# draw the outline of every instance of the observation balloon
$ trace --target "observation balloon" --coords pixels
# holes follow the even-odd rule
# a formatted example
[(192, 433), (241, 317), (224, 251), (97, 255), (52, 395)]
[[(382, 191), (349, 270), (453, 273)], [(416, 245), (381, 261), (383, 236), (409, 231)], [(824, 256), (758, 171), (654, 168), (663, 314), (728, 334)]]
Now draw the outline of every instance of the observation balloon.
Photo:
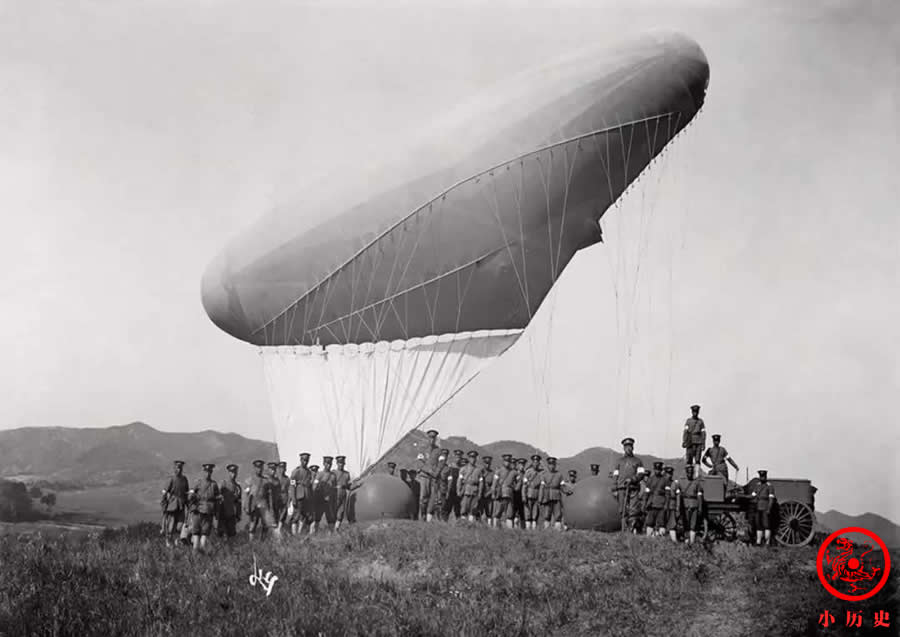
[[(381, 167), (367, 168), (368, 156), (308, 189), (301, 200), (272, 211), (226, 247), (205, 272), (202, 283), (202, 303), (211, 320), (226, 333), (260, 348), (272, 401), (276, 441), (282, 458), (296, 458), (299, 452), (347, 456), (347, 467), (354, 475), (367, 468), (410, 431), (420, 426), (519, 337), (576, 252), (601, 240), (599, 221), (607, 209), (696, 114), (703, 103), (710, 74), (701, 48), (685, 35), (655, 32), (610, 50), (585, 52), (521, 75), (463, 106), (414, 143), (392, 149), (402, 159)], [(591, 338), (590, 322), (584, 321), (584, 338)]]

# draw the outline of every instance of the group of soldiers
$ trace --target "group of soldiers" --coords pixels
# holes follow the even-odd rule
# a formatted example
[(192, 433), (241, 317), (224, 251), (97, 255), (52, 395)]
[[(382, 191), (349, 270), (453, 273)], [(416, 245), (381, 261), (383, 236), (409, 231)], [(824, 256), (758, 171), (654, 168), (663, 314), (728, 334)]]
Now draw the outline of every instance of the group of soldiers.
[[(235, 537), (241, 517), (246, 516), (250, 540), (269, 531), (313, 534), (325, 524), (328, 529), (339, 530), (346, 517), (350, 493), (361, 485), (345, 469), (345, 456), (325, 456), (321, 467), (309, 464), (310, 453), (300, 453), (299, 464), (288, 477), (286, 462), (268, 462), (269, 475), (263, 475), (264, 460), (253, 461), (254, 473), (242, 488), (238, 480), (238, 465), (227, 465), (228, 477), (219, 484), (212, 479), (213, 463), (203, 464), (204, 476), (190, 489), (180, 460), (174, 461), (174, 473), (162, 491), (163, 533), (169, 546), (177, 538), (203, 550), (214, 527), (220, 537)], [(400, 478), (413, 490), (417, 503), (415, 518), (429, 522), (462, 519), (485, 522), (492, 527), (564, 530), (565, 495), (571, 495), (578, 480), (577, 470), (560, 471), (556, 457), (534, 454), (527, 460), (504, 453), (499, 466), (493, 467), (493, 458), (457, 449), (452, 452), (438, 446), (438, 431), (428, 430), (428, 448), (418, 454), (416, 469), (400, 469)], [(646, 471), (640, 458), (634, 455), (634, 438), (622, 439), (623, 452), (610, 473), (623, 530), (638, 534), (643, 528), (648, 536), (668, 536), (676, 542), (681, 529), (686, 542), (693, 543), (706, 515), (701, 464), (709, 468), (709, 475), (722, 475), (728, 481), (728, 465), (739, 468), (720, 444), (721, 435), (712, 435), (713, 445), (705, 450), (706, 429), (696, 404), (684, 426), (685, 476), (676, 480), (673, 467), (654, 461), (652, 474)], [(758, 488), (753, 493), (757, 542), (771, 544), (770, 522), (775, 493), (762, 469)], [(388, 475), (397, 475), (396, 462), (386, 463)], [(591, 464), (591, 476), (599, 476), (599, 464)]]
[[(569, 470), (566, 474), (559, 470), (557, 457), (547, 456), (545, 468), (541, 464), (544, 459), (536, 453), (528, 460), (504, 453), (498, 466), (494, 466), (492, 456), (481, 456), (473, 450), (467, 453), (459, 449), (453, 450), (454, 461), (450, 463), (451, 451), (437, 445), (438, 434), (437, 430), (428, 430), (429, 447), (417, 456), (416, 469), (401, 469), (399, 477), (411, 487), (418, 503), (415, 517), (428, 522), (455, 519), (465, 519), (471, 522), (482, 521), (493, 527), (533, 529), (540, 527), (563, 530), (563, 517), (564, 495), (571, 494), (577, 479), (577, 470)], [(396, 463), (387, 462), (388, 474), (396, 475)], [(599, 475), (599, 465), (591, 465), (592, 475)]]
[[(269, 475), (264, 475), (265, 461), (253, 461), (254, 473), (242, 486), (238, 481), (238, 466), (232, 463), (227, 466), (228, 477), (220, 483), (212, 479), (213, 463), (203, 464), (204, 475), (191, 489), (183, 472), (184, 460), (174, 460), (174, 471), (162, 491), (161, 507), (163, 512), (162, 531), (169, 546), (177, 540), (192, 543), (195, 550), (204, 549), (214, 527), (220, 537), (230, 538), (236, 536), (238, 524), (245, 515), (250, 540), (271, 530), (278, 534), (289, 529), (294, 534), (307, 532), (312, 535), (323, 522), (335, 530), (339, 529), (346, 516), (349, 493), (359, 486), (345, 469), (345, 456), (324, 456), (322, 467), (309, 465), (310, 453), (301, 453), (299, 466), (288, 477), (286, 462), (268, 462)], [(338, 467), (332, 469), (334, 461)]]
[[(653, 463), (653, 474), (646, 471), (640, 458), (634, 455), (634, 439), (629, 437), (622, 440), (624, 453), (618, 460), (611, 474), (616, 481), (614, 486), (623, 530), (638, 534), (642, 527), (648, 536), (668, 536), (677, 543), (679, 528), (684, 532), (686, 542), (694, 543), (706, 517), (702, 476), (704, 466), (709, 469), (708, 474), (722, 476), (727, 486), (729, 475), (728, 464), (737, 471), (739, 467), (721, 444), (721, 434), (713, 434), (713, 446), (705, 449), (706, 437), (705, 422), (699, 417), (700, 405), (691, 405), (692, 416), (685, 421), (682, 445), (685, 450), (685, 477), (674, 478), (674, 468), (658, 461)], [(775, 500), (775, 490), (768, 480), (766, 470), (758, 470), (759, 482), (750, 495), (752, 500), (752, 515), (749, 521), (756, 531), (756, 543), (771, 545), (771, 523)]]

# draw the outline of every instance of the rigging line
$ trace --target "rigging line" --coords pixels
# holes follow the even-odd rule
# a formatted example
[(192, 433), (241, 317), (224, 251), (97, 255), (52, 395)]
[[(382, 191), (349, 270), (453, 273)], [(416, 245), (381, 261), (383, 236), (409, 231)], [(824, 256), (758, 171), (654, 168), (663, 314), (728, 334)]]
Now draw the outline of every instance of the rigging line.
[[(373, 238), (335, 269), (328, 274), (310, 289), (305, 292), (261, 326), (254, 330), (253, 334), (262, 330), (269, 324), (276, 320), (292, 306), (300, 302), (314, 290), (345, 268), (348, 264), (390, 233), (408, 219), (424, 209), (430, 204), (459, 186), (516, 161), (539, 153), (545, 150), (549, 150), (567, 143), (587, 138), (592, 135), (605, 133), (615, 129), (613, 126), (607, 129), (586, 132), (563, 140), (546, 145), (500, 162), (471, 176), (459, 180), (410, 212)], [(623, 123), (621, 126), (631, 126), (643, 122), (644, 118)], [(663, 113), (644, 119), (659, 119), (666, 117), (667, 113)]]
[(515, 258), (510, 247), (511, 243), (507, 237), (500, 211), (500, 206), (497, 194), (496, 185), (496, 180), (491, 173), (492, 180), (491, 181), (493, 201), (488, 201), (488, 205), (492, 205), (492, 211), (503, 241), (506, 246), (511, 265), (513, 269), (523, 300), (527, 302), (527, 298), (525, 294), (525, 289), (515, 261)]
[(495, 248), (449, 271), (412, 286), (366, 306), (349, 314), (334, 319), (326, 323), (321, 324), (312, 329), (320, 329), (332, 324), (337, 321), (365, 311), (386, 303), (411, 292), (419, 288), (424, 287), (441, 279), (456, 273), (477, 264), (478, 262), (508, 248), (504, 245)]
[[(519, 222), (521, 254), (523, 267), (523, 275), (525, 287), (526, 306), (529, 322), (532, 318), (532, 311), (529, 292), (527, 271), (526, 242), (524, 231), (524, 220), (521, 207), (522, 190), (524, 192), (524, 161), (519, 161), (519, 177), (518, 182), (511, 180), (514, 187), (516, 208)], [(509, 164), (506, 169), (509, 170)]]
[[(578, 141), (571, 162), (571, 167), (566, 166), (566, 179), (563, 202), (563, 206), (558, 240), (556, 260), (554, 268), (555, 272), (554, 280), (559, 277), (560, 270), (559, 263), (562, 250), (562, 245), (565, 229), (565, 224), (568, 207), (569, 194), (573, 175), (578, 161), (578, 154), (581, 149), (581, 142)], [(568, 147), (564, 145), (563, 149), (565, 153), (565, 163), (569, 164)]]

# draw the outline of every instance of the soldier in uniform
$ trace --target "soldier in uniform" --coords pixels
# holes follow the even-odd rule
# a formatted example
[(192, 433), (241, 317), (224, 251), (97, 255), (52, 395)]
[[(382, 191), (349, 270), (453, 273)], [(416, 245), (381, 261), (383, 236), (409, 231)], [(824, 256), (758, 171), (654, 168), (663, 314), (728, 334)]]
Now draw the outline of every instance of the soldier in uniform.
[(540, 490), (541, 476), (543, 472), (540, 465), (541, 459), (541, 455), (535, 454), (531, 456), (531, 465), (526, 468), (523, 478), (523, 488), (525, 505), (526, 527), (533, 530), (537, 528), (537, 524), (540, 518)]
[(189, 494), (193, 516), (193, 534), (192, 541), (194, 550), (205, 550), (208, 537), (211, 533), (221, 497), (217, 483), (211, 477), (215, 465), (211, 463), (202, 464), (205, 476), (199, 480)]
[(474, 522), (484, 486), (484, 481), (483, 468), (477, 465), (478, 453), (474, 450), (469, 452), (470, 464), (462, 468), (460, 475), (460, 481), (462, 485), (462, 496), (461, 511), (462, 515), (467, 517), (470, 522)]
[[(701, 455), (705, 447), (706, 437), (705, 422), (699, 417), (700, 405), (691, 405), (692, 417), (686, 420), (684, 428), (682, 445), (686, 450), (686, 464), (692, 465), (700, 465), (701, 459)], [(698, 467), (698, 477), (699, 475), (699, 466)]]
[(438, 456), (436, 464), (433, 469), (433, 477), (430, 496), (428, 503), (426, 521), (431, 522), (435, 520), (442, 520), (444, 507), (449, 487), (449, 483), (452, 479), (451, 471), (447, 464), (447, 456), (444, 452), (447, 450), (441, 450), (441, 455)]
[(414, 508), (413, 519), (417, 520), (421, 519), (420, 514), (421, 486), (418, 477), (418, 471), (411, 469), (407, 471), (407, 483), (413, 494), (416, 505)]
[(680, 496), (680, 485), (678, 481), (674, 479), (674, 467), (666, 465), (663, 470), (667, 480), (666, 492), (665, 519), (666, 528), (672, 541), (677, 543), (678, 539), (677, 535), (678, 531)]
[(241, 510), (242, 489), (237, 479), (238, 471), (238, 464), (228, 464), (227, 469), (229, 476), (222, 483), (220, 487), (221, 504), (218, 510), (217, 529), (219, 537), (235, 537), (237, 524), (240, 520)]
[(291, 480), (287, 473), (287, 464), (284, 460), (278, 463), (278, 475), (276, 476), (278, 481), (278, 500), (280, 507), (277, 518), (277, 524), (276, 529), (280, 532), (287, 529), (290, 524), (290, 519), (288, 515), (288, 510), (291, 503)]
[(493, 526), (493, 503), (494, 487), (493, 483), (495, 475), (495, 471), (492, 467), (492, 456), (482, 456), (483, 468), (482, 472), (484, 483), (477, 509), (476, 517), (480, 520), (486, 520), (489, 526)]
[(562, 492), (572, 493), (562, 473), (557, 470), (557, 459), (551, 456), (547, 458), (547, 469), (540, 475), (539, 494), (539, 500), (543, 508), (544, 528), (549, 529), (551, 524), (558, 530), (562, 530)]
[(447, 494), (445, 499), (442, 513), (442, 517), (445, 521), (449, 520), (450, 512), (454, 514), (455, 519), (460, 518), (460, 493), (457, 488), (460, 470), (463, 464), (464, 459), (462, 450), (456, 448), (453, 452), (454, 456), (453, 464), (449, 466), (450, 475), (448, 479), (447, 488)]
[(523, 458), (517, 458), (515, 461), (514, 473), (515, 471), (515, 479), (513, 485), (513, 498), (512, 502), (513, 510), (513, 526), (522, 529), (526, 528), (525, 507), (525, 503), (523, 491), (524, 477), (527, 461)]
[(724, 447), (720, 446), (721, 437), (720, 433), (712, 435), (713, 447), (707, 448), (702, 458), (703, 464), (711, 468), (710, 475), (723, 475), (727, 484), (729, 477), (728, 467), (726, 462), (731, 465), (737, 473), (739, 468), (733, 459), (729, 456), (727, 451)]
[(275, 526), (275, 519), (273, 514), (272, 491), (273, 482), (263, 475), (264, 460), (254, 460), (255, 474), (249, 478), (245, 489), (244, 508), (248, 518), (247, 525), (249, 538), (252, 542), (255, 533), (259, 528), (261, 537), (265, 537), (267, 530)]
[(592, 464), (590, 465), (591, 477), (599, 476), (599, 464)]
[(270, 491), (271, 513), (274, 519), (272, 530), (276, 536), (280, 534), (280, 521), (283, 513), (286, 507), (286, 503), (282, 500), (281, 493), (281, 482), (278, 475), (278, 462), (268, 462), (267, 467), (269, 471), (268, 480), (270, 483)]
[(396, 467), (396, 463), (392, 462), (389, 462), (386, 464), (387, 468), (387, 474), (391, 476), (395, 476)]
[(291, 516), (291, 531), (295, 536), (301, 532), (304, 524), (309, 525), (312, 521), (312, 495), (311, 491), (312, 483), (312, 472), (308, 465), (310, 453), (304, 452), (299, 454), (300, 465), (292, 471), (290, 478), (291, 491), (290, 493), (293, 510)]
[(164, 526), (167, 546), (171, 546), (176, 535), (180, 534), (184, 523), (189, 487), (187, 478), (183, 474), (184, 461), (176, 459), (173, 463), (173, 474), (169, 479), (162, 491), (162, 503), (164, 511)]
[(685, 469), (686, 475), (685, 481), (676, 492), (676, 496), (680, 496), (683, 504), (685, 529), (689, 532), (689, 543), (694, 544), (696, 536), (696, 532), (700, 530), (703, 520), (703, 512), (704, 508), (702, 484), (699, 478), (694, 478), (694, 465), (686, 465)]
[(659, 461), (653, 463), (653, 473), (646, 482), (644, 489), (644, 495), (642, 504), (645, 515), (646, 536), (665, 536), (666, 519), (665, 521), (667, 489), (669, 481), (663, 473), (663, 463)]
[(419, 463), (417, 476), (418, 486), (418, 511), (419, 519), (423, 520), (427, 520), (428, 506), (431, 496), (434, 470), (430, 456), (420, 452), (417, 456), (417, 462)]
[(333, 457), (329, 456), (323, 456), (323, 468), (316, 475), (313, 480), (314, 501), (316, 506), (313, 523), (310, 530), (310, 534), (314, 533), (321, 524), (323, 517), (329, 530), (334, 527), (335, 519), (336, 477), (332, 469)]
[(348, 471), (345, 470), (346, 456), (340, 455), (335, 458), (338, 467), (335, 473), (335, 486), (336, 492), (335, 515), (335, 531), (338, 531), (346, 515), (346, 511), (349, 500), (349, 495), (351, 491), (351, 477)]
[(568, 471), (568, 484), (571, 486), (576, 484), (577, 482), (577, 470), (572, 469)]
[(639, 497), (640, 489), (639, 483), (643, 479), (645, 472), (642, 461), (633, 454), (634, 438), (626, 437), (622, 442), (624, 453), (617, 461), (610, 476), (616, 481), (615, 491), (618, 502), (619, 513), (622, 524), (622, 531), (630, 531), (636, 534), (640, 511)]
[(761, 545), (764, 538), (767, 545), (771, 545), (771, 518), (776, 500), (776, 496), (774, 488), (767, 480), (767, 470), (759, 470), (759, 483), (751, 493), (754, 503), (755, 514), (756, 544)]
[(516, 481), (516, 472), (512, 465), (513, 459), (511, 454), (503, 454), (502, 459), (504, 464), (495, 472), (493, 483), (494, 492), (493, 497), (494, 508), (493, 513), (493, 527), (500, 528), (505, 524), (507, 528), (512, 528), (514, 516), (513, 501), (514, 486)]

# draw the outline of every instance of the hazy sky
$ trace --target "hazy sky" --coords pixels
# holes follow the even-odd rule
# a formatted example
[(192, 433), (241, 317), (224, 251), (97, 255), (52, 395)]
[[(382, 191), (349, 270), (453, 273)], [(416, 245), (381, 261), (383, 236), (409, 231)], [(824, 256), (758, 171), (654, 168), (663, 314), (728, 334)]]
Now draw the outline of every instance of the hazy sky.
[[(779, 9), (775, 2), (684, 2), (554, 3), (464, 3), (391, 5), (381, 2), (326, 9), (302, 3), (182, 1), (0, 2), (0, 268), (1, 426), (103, 426), (141, 419), (162, 430), (185, 431), (210, 428), (270, 439), (271, 414), (257, 351), (215, 329), (199, 304), (202, 269), (227, 240), (272, 205), (292, 200), (310, 178), (339, 163), (376, 161), (389, 154), (390, 143), (494, 81), (565, 52), (658, 26), (682, 30), (702, 44), (711, 64), (711, 85), (705, 109), (662, 162), (661, 186), (648, 179), (605, 223), (607, 244), (578, 255), (531, 334), (453, 400), (435, 423), (450, 434), (454, 419), (481, 419), (489, 443), (492, 422), (538, 417), (553, 422), (564, 447), (615, 446), (625, 432), (638, 438), (637, 453), (680, 454), (680, 425), (695, 400), (742, 468), (767, 467), (773, 476), (810, 478), (820, 488), (816, 506), (855, 514), (870, 510), (900, 521), (897, 399), (900, 395), (900, 272), (898, 89), (900, 22), (896, 2), (784, 2), (809, 8)], [(633, 248), (647, 241), (634, 309), (620, 292), (637, 271)], [(550, 343), (551, 357), (531, 356), (533, 344)], [(638, 331), (626, 339), (622, 320), (633, 317)], [(534, 382), (536, 368), (547, 370), (545, 382)], [(633, 341), (630, 359), (621, 349)]]

